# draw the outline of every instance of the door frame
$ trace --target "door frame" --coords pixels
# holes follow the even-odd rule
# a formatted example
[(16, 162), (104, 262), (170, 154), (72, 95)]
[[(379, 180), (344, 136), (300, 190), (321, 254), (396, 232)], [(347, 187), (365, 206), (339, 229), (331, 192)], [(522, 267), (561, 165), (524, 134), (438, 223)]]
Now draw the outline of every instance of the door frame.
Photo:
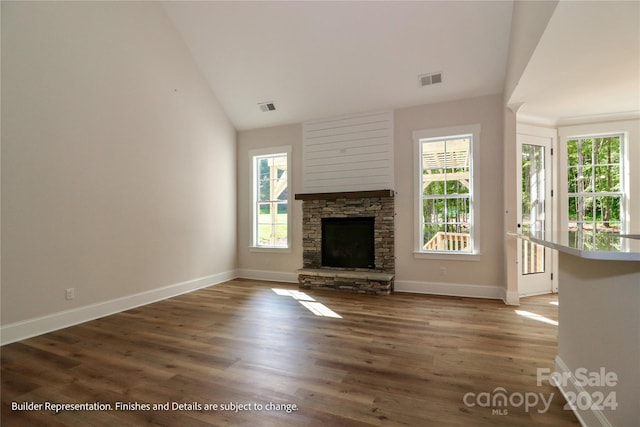
[[(548, 170), (547, 176), (548, 188), (546, 192), (547, 206), (545, 224), (545, 236), (551, 236), (558, 226), (558, 191), (557, 187), (558, 165), (558, 133), (556, 129), (546, 128), (518, 123), (516, 127), (516, 169), (517, 185), (516, 189), (517, 221), (521, 220), (521, 160), (522, 152), (523, 138), (528, 136), (549, 139), (549, 154), (545, 160), (545, 170)], [(540, 292), (539, 294), (546, 293), (558, 293), (558, 274), (557, 269), (558, 254), (556, 250), (545, 248), (545, 256), (548, 261), (548, 272), (546, 276), (549, 281), (549, 291)], [(518, 263), (516, 271), (518, 293), (519, 297), (524, 297), (537, 294), (533, 293), (521, 294), (520, 290), (523, 277), (522, 273), (521, 256), (521, 242), (518, 242), (516, 258)]]

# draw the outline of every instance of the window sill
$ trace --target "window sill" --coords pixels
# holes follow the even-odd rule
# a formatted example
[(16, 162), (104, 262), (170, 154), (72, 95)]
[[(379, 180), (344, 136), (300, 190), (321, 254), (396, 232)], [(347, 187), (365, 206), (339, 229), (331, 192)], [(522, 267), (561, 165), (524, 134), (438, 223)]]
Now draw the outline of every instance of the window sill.
[(250, 252), (274, 253), (291, 253), (291, 249), (288, 245), (288, 247), (281, 247), (259, 246), (250, 246), (249, 249)]
[(434, 252), (424, 252), (414, 251), (414, 258), (417, 259), (445, 260), (450, 261), (480, 261), (481, 254), (477, 253), (456, 253)]

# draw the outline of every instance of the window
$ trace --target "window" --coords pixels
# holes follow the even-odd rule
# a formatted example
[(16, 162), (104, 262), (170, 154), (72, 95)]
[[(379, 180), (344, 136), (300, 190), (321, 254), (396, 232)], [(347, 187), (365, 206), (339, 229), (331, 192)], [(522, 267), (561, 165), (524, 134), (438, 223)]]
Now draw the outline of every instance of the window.
[(252, 225), (252, 246), (256, 248), (289, 248), (290, 213), (289, 196), (290, 147), (279, 147), (281, 148), (250, 152), (253, 170)]
[(461, 128), (414, 132), (418, 162), (417, 170), (418, 174), (417, 193), (418, 208), (417, 253), (473, 254), (477, 253), (474, 225), (477, 221), (474, 215), (474, 178), (473, 157), (479, 133), (479, 126), (471, 126)]
[(619, 233), (622, 225), (622, 209), (624, 190), (622, 175), (622, 146), (625, 139), (621, 133), (603, 136), (590, 136), (571, 138), (566, 141), (568, 198), (567, 203), (569, 231), (573, 233), (580, 231), (581, 238), (595, 238), (595, 232), (604, 233)]

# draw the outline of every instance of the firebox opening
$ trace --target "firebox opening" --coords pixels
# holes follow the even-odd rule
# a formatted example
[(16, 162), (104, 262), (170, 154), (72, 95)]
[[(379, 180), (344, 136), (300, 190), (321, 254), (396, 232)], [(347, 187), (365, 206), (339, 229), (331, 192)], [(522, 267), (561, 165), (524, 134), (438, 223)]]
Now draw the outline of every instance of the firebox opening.
[(360, 268), (375, 269), (375, 244), (374, 233), (375, 217), (349, 217), (347, 218), (322, 218), (322, 238), (321, 251), (322, 265), (328, 267), (351, 268)]

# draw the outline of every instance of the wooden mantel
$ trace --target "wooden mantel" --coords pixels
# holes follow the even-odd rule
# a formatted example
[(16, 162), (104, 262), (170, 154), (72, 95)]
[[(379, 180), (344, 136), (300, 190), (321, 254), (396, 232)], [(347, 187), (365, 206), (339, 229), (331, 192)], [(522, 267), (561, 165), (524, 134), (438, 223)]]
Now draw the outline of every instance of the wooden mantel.
[(367, 198), (394, 197), (395, 193), (394, 190), (386, 189), (384, 190), (360, 191), (341, 192), (319, 193), (307, 193), (295, 194), (295, 200), (325, 200), (344, 199)]

